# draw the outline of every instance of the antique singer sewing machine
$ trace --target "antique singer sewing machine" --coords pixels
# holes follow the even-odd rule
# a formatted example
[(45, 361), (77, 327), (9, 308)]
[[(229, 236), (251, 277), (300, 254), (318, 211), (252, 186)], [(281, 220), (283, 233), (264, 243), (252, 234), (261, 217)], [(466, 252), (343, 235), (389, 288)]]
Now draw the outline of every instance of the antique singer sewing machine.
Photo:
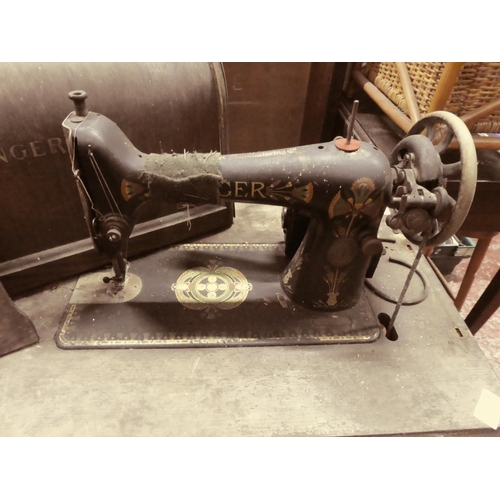
[[(395, 313), (384, 326), (391, 332), (398, 311), (404, 300), (424, 248), (442, 243), (458, 231), (469, 210), (475, 191), (477, 159), (470, 133), (461, 120), (447, 112), (435, 112), (421, 119), (398, 145), (389, 159), (373, 146), (352, 138), (353, 115), (346, 138), (337, 138), (332, 142), (257, 153), (222, 155), (216, 152), (194, 152), (150, 154), (137, 150), (115, 123), (98, 113), (87, 110), (84, 91), (70, 92), (76, 108), (62, 123), (91, 238), (97, 250), (105, 254), (113, 264), (113, 275), (102, 275), (80, 285), (83, 294), (69, 306), (57, 338), (60, 348), (176, 346), (189, 344), (244, 345), (283, 343), (310, 343), (373, 342), (383, 330), (379, 314), (371, 309), (364, 285), (379, 275), (392, 239), (380, 234), (385, 220), (389, 234), (400, 233), (416, 246), (406, 257), (406, 283), (399, 286), (396, 296), (388, 299)], [(183, 245), (165, 252), (172, 256), (148, 268), (153, 283), (161, 272), (177, 272), (170, 280), (166, 279), (143, 299), (147, 278), (129, 272), (127, 245), (139, 207), (152, 199), (165, 199), (188, 207), (232, 201), (286, 206), (287, 254), (276, 256), (276, 246), (261, 247), (249, 257), (249, 245), (218, 246)], [(254, 273), (270, 268), (262, 256), (270, 251), (274, 268), (263, 277), (252, 277), (234, 267), (255, 257)], [(456, 202), (446, 192), (446, 177), (461, 172), (461, 188)], [(440, 156), (456, 139), (461, 161), (444, 165)], [(93, 308), (83, 340), (74, 331), (73, 325), (83, 317), (90, 303)], [(257, 318), (272, 307), (273, 313), (253, 330), (247, 327), (245, 317)], [(98, 329), (99, 320), (111, 314), (116, 328)], [(116, 318), (130, 326), (142, 306), (134, 327), (116, 326)], [(203, 312), (203, 323), (197, 326), (192, 317)], [(273, 289), (257, 297), (262, 284)], [(138, 324), (148, 324), (140, 334)], [(369, 288), (377, 292), (376, 283)]]

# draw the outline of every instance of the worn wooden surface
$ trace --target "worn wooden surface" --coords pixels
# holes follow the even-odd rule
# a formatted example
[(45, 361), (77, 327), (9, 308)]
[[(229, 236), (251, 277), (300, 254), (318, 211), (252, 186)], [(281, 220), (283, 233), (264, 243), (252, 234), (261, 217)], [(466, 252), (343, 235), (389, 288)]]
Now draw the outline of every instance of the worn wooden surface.
[(231, 62), (223, 64), (226, 76), (228, 91), (229, 146), (232, 153), (259, 151), (295, 146), (299, 145), (301, 128), (311, 63)]
[[(500, 217), (497, 216), (500, 212), (500, 182), (484, 180), (479, 179), (477, 183), (475, 196), (470, 210), (460, 230), (460, 234), (467, 235), (478, 231), (487, 232), (500, 232)], [(457, 198), (459, 187), (459, 182), (451, 180), (447, 184), (447, 189), (451, 196)], [(500, 161), (499, 163), (499, 171), (500, 169)]]
[(317, 63), (311, 63), (311, 68), (308, 83), (307, 94), (301, 131), (301, 144), (311, 144), (333, 140), (339, 119), (338, 109), (342, 93), (342, 89), (348, 68), (348, 63)]
[[(360, 345), (152, 350), (64, 351), (55, 346), (48, 329), (43, 344), (6, 356), (0, 365), (0, 436), (274, 436), (435, 435), (499, 435), (475, 417), (473, 413), (483, 388), (500, 395), (500, 383), (478, 346), (429, 267), (423, 261), (420, 268), (429, 277), (431, 294), (427, 300), (415, 307), (403, 307), (396, 323), (399, 339), (393, 342), (383, 336), (373, 344)], [(213, 237), (212, 241), (239, 242), (253, 234), (254, 242), (265, 243), (281, 242), (280, 209), (247, 204), (236, 212), (240, 214), (232, 228)], [(54, 308), (53, 316), (61, 315), (72, 293), (67, 289)], [(375, 297), (374, 306), (389, 314), (395, 306)], [(36, 295), (30, 307), (34, 317), (38, 317)], [(430, 307), (439, 312), (429, 314)]]

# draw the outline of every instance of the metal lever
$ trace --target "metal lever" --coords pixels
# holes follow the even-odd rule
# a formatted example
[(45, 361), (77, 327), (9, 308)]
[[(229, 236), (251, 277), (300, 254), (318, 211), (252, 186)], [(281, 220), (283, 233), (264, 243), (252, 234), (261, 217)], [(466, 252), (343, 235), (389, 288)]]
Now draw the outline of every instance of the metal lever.
[(412, 279), (413, 275), (414, 275), (421, 257), (422, 256), (428, 240), (430, 236), (430, 232), (426, 232), (428, 233), (422, 235), (423, 239), (420, 245), (416, 256), (412, 266), (410, 270), (403, 288), (388, 326), (386, 330), (388, 334), (390, 334), (403, 301)]
[(347, 152), (354, 152), (358, 150), (361, 146), (360, 142), (352, 138), (353, 134), (354, 125), (356, 117), (359, 104), (359, 100), (354, 100), (351, 114), (349, 120), (348, 130), (347, 131), (346, 138), (339, 138), (334, 141), (335, 146), (340, 150)]
[(347, 132), (346, 137), (346, 145), (350, 145), (352, 137), (353, 134), (354, 124), (356, 117), (359, 105), (359, 101), (355, 100), (353, 103), (351, 114), (349, 119), (349, 123)]

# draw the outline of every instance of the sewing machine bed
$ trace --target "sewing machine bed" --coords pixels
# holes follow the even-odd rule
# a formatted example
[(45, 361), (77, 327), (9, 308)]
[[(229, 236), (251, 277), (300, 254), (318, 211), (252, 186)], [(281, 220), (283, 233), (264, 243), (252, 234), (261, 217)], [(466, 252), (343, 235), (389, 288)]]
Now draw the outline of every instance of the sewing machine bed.
[(56, 338), (58, 346), (65, 349), (86, 348), (132, 348), (289, 345), (374, 342), (379, 336), (382, 327), (373, 312), (365, 294), (354, 308), (334, 314), (317, 312), (293, 304), (284, 294), (279, 282), (279, 276), (286, 264), (283, 244), (185, 244), (135, 260), (132, 267), (133, 271), (124, 291), (114, 296), (110, 295), (102, 279), (108, 272), (93, 273), (80, 277), (63, 317)]
[[(367, 290), (363, 290), (359, 303), (351, 309), (334, 314), (314, 311), (295, 305), (284, 294), (279, 282), (279, 276), (287, 262), (283, 244), (218, 244), (203, 243), (179, 245), (164, 252), (156, 252), (134, 261), (133, 270), (124, 291), (112, 296), (102, 278), (110, 276), (111, 270), (82, 275), (77, 283), (55, 338), (58, 346), (65, 349), (94, 348), (134, 348), (293, 345), (375, 342), (383, 329), (367, 298)], [(386, 252), (374, 277), (366, 282), (367, 289), (391, 303), (396, 302), (414, 256), (412, 245), (397, 244), (395, 239), (386, 238), (385, 245)], [(419, 271), (406, 294), (405, 304), (422, 301), (427, 295), (427, 279)]]

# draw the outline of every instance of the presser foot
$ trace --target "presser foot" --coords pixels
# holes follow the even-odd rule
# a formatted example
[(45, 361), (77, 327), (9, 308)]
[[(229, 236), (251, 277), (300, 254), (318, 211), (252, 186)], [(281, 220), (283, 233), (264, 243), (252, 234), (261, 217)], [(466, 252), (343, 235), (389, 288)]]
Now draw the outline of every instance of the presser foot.
[[(103, 281), (108, 287), (107, 293), (113, 296), (124, 290), (125, 287), (128, 282), (129, 278), (128, 270), (130, 266), (129, 262), (123, 259), (122, 262), (113, 261), (113, 267), (115, 272), (115, 276), (109, 277), (104, 277)], [(121, 272), (117, 272), (117, 267), (118, 269)]]

